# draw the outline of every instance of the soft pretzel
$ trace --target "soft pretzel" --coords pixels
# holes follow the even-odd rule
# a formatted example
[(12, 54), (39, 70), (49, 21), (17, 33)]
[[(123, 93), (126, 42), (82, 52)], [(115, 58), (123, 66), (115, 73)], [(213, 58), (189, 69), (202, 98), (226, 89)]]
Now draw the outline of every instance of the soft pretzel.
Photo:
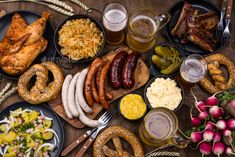
[[(56, 97), (57, 93), (58, 95), (60, 91), (61, 90), (64, 78), (61, 70), (55, 63), (49, 62), (45, 62), (41, 64), (36, 64), (32, 66), (24, 73), (20, 76), (18, 83), (18, 92), (21, 97), (26, 101), (32, 104), (38, 104), (49, 101)], [(35, 74), (36, 76), (36, 81), (33, 87), (29, 90), (28, 89), (28, 84), (31, 79)], [(48, 69), (53, 74), (54, 80), (47, 85), (48, 77)]]
[[(115, 157), (133, 157), (131, 156), (140, 157), (144, 157), (144, 154), (143, 149), (137, 137), (132, 133), (128, 130), (122, 127), (118, 126), (114, 126), (110, 127), (105, 130), (99, 135), (94, 143), (93, 149), (93, 153), (94, 157), (102, 157), (106, 156)], [(122, 150), (121, 141), (119, 137), (120, 137), (127, 141), (132, 147), (134, 154), (135, 155), (131, 155), (127, 152)], [(107, 146), (105, 145), (112, 139), (113, 142), (116, 149), (116, 151), (115, 151), (111, 149)]]
[[(235, 85), (235, 67), (233, 62), (225, 56), (221, 54), (212, 54), (214, 55), (207, 56), (206, 59), (208, 63), (208, 67), (209, 73), (214, 83), (210, 82), (206, 77), (199, 81), (199, 84), (207, 91), (212, 94), (213, 94), (219, 91), (224, 90), (231, 88)], [(227, 81), (223, 75), (223, 71), (219, 69), (220, 64), (226, 66), (227, 69), (229, 74), (229, 78)]]

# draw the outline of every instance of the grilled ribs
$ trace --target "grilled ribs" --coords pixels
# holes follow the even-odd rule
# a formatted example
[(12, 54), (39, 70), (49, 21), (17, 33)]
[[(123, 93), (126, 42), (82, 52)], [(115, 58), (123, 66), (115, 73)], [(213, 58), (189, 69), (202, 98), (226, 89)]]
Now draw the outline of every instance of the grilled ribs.
[(180, 14), (180, 16), (174, 28), (172, 29), (171, 34), (178, 37), (180, 39), (181, 43), (185, 43), (189, 41), (207, 51), (212, 52), (214, 51), (216, 43), (216, 41), (214, 37), (214, 29), (218, 23), (219, 19), (216, 13), (212, 11), (211, 11), (207, 13), (199, 13), (199, 10), (193, 8), (192, 5), (187, 2), (184, 2), (184, 4)]

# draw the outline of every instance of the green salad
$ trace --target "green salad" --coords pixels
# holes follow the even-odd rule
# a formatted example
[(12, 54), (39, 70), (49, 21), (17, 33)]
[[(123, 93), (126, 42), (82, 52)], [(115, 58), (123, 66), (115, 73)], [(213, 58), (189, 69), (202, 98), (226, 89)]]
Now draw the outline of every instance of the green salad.
[[(0, 121), (0, 154), (4, 157), (49, 157), (49, 152), (55, 150), (56, 144), (59, 140), (58, 136), (55, 130), (51, 129), (52, 123), (53, 123), (53, 119), (45, 116), (41, 110), (39, 114), (39, 112), (32, 110), (19, 108), (14, 111), (10, 111), (10, 116), (5, 118)], [(53, 139), (53, 144), (47, 141)]]

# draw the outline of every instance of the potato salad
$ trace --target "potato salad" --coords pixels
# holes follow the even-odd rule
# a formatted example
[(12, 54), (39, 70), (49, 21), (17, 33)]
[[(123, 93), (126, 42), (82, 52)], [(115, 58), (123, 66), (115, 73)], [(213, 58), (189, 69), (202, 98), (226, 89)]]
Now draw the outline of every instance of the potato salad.
[[(41, 110), (39, 114), (39, 112), (32, 110), (20, 108), (14, 111), (10, 111), (9, 117), (6, 117), (0, 121), (0, 154), (4, 157), (49, 157), (49, 152), (55, 150), (56, 144), (59, 140), (58, 136), (55, 130), (51, 129), (52, 123), (53, 123), (53, 119), (45, 116)], [(53, 141), (53, 143), (49, 143), (48, 140)]]

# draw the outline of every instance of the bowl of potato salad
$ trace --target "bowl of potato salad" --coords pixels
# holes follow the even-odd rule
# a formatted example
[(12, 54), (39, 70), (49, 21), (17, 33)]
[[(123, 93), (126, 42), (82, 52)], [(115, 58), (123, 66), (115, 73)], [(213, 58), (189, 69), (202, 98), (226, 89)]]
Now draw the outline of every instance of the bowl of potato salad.
[(64, 137), (64, 133), (62, 125), (60, 120), (58, 116), (54, 112), (51, 108), (44, 104), (40, 105), (31, 105), (25, 102), (20, 102), (9, 106), (0, 113), (0, 155), (4, 157), (39, 157), (59, 156), (63, 145)]

